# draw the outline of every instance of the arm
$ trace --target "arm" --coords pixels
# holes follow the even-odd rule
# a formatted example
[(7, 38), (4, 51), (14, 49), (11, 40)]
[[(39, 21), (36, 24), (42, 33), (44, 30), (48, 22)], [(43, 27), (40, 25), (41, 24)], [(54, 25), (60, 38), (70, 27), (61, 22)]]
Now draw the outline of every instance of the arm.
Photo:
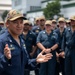
[(37, 50), (37, 46), (33, 46), (32, 49), (32, 53), (31, 51), (30, 55), (32, 58), (33, 56), (36, 52)]
[(45, 48), (41, 43), (41, 33), (39, 33), (37, 37), (37, 38), (36, 42), (39, 49), (44, 50)]
[(37, 44), (38, 48), (42, 49), (40, 50), (45, 50), (45, 48), (39, 41)]
[(28, 65), (25, 65), (28, 67), (29, 66), (29, 68), (33, 68), (34, 69), (38, 63), (41, 63), (46, 62), (51, 59), (53, 55), (50, 53), (43, 55), (44, 51), (41, 51), (38, 55), (36, 59), (28, 59), (28, 64), (27, 62)]

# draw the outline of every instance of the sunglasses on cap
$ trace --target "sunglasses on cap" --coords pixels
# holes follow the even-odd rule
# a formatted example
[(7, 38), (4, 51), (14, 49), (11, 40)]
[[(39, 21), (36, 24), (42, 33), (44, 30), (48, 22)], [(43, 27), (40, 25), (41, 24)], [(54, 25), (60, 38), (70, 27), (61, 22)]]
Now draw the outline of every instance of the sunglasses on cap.
[(52, 24), (56, 24), (56, 22), (52, 22)]

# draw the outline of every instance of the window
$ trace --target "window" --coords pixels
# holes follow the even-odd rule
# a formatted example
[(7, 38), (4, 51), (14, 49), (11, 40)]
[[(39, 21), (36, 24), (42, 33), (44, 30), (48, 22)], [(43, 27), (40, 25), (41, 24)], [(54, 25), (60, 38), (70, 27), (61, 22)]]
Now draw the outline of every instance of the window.
[(21, 4), (22, 2), (22, 0), (14, 0), (14, 6), (17, 6)]
[(30, 6), (30, 11), (38, 10), (42, 7), (39, 6)]

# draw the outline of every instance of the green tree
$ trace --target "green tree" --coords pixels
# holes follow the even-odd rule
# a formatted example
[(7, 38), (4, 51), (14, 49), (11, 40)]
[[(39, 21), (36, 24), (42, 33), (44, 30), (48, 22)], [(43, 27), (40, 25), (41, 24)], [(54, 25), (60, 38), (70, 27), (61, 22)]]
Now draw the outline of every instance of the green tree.
[(3, 16), (1, 16), (4, 21), (6, 17), (8, 13), (8, 12), (9, 11), (5, 10), (2, 15)]
[(59, 14), (60, 12), (61, 5), (59, 1), (60, 0), (54, 0), (54, 1), (50, 3), (48, 2), (46, 6), (47, 7), (43, 9), (43, 13), (47, 19), (52, 18), (55, 16), (53, 15), (57, 15), (57, 16), (61, 14)]

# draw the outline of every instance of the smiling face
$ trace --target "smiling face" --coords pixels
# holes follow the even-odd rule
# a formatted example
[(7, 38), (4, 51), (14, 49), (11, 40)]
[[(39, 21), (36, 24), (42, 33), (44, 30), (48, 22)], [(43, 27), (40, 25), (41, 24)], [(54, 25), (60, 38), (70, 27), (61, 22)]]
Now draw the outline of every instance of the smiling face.
[(24, 25), (24, 31), (28, 31), (30, 26), (28, 25), (30, 24), (26, 23)]
[(64, 28), (65, 22), (63, 21), (59, 21), (59, 26), (60, 28)]
[(20, 35), (22, 33), (24, 25), (23, 24), (23, 19), (21, 18), (19, 18), (13, 21), (8, 21), (6, 24), (7, 27), (10, 33), (15, 36), (18, 35)]
[(50, 24), (46, 24), (45, 27), (45, 28), (47, 31), (51, 31), (52, 27)]

